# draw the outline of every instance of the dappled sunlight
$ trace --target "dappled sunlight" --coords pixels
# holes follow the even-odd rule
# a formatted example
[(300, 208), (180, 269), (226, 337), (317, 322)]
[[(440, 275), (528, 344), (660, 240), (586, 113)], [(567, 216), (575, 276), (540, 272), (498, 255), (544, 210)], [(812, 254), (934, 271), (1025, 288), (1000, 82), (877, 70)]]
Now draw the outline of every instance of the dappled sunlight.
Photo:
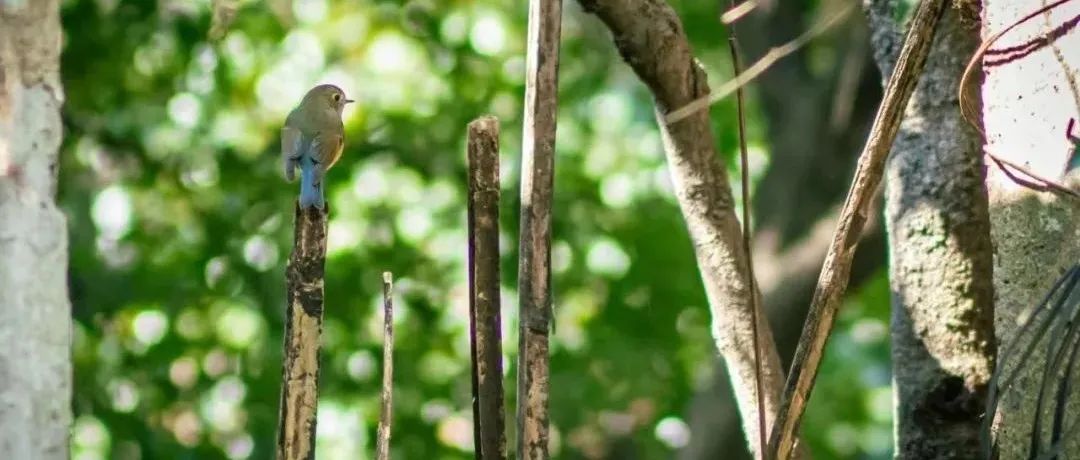
[(72, 458), (76, 460), (102, 460), (108, 458), (110, 450), (110, 431), (100, 420), (91, 416), (86, 415), (77, 417), (72, 428)]
[(463, 415), (451, 415), (440, 420), (438, 424), (437, 433), (439, 441), (443, 444), (465, 452), (473, 452), (473, 423)]
[(491, 10), (482, 10), (474, 15), (473, 24), (469, 33), (469, 40), (472, 48), (481, 54), (491, 56), (500, 55), (507, 47), (507, 28), (501, 14)]
[(617, 242), (609, 238), (603, 238), (594, 242), (589, 249), (586, 257), (589, 270), (595, 273), (607, 275), (614, 278), (618, 278), (625, 274), (630, 267), (631, 260), (628, 254), (621, 248)]
[(133, 220), (131, 200), (129, 194), (120, 186), (111, 186), (99, 192), (91, 210), (94, 222), (101, 234), (105, 237), (115, 239), (125, 236), (130, 229)]
[(369, 458), (362, 453), (371, 450), (367, 436), (368, 426), (363, 415), (366, 411), (357, 405), (335, 400), (319, 402), (317, 424), (320, 428), (316, 435), (316, 443), (321, 458), (324, 454), (329, 459), (346, 459)]
[(216, 332), (218, 337), (223, 343), (238, 349), (242, 349), (252, 346), (254, 342), (265, 334), (262, 317), (246, 305), (238, 304), (223, 304), (217, 307), (218, 312), (216, 324)]
[[(74, 316), (75, 420), (72, 437), (73, 459), (198, 458), (260, 459), (273, 457), (280, 392), (286, 268), (293, 245), (293, 212), (300, 185), (283, 179), (279, 137), (286, 116), (314, 84), (333, 83), (358, 102), (344, 108), (345, 152), (324, 180), (329, 213), (317, 441), (319, 459), (372, 459), (383, 365), (382, 271), (394, 272), (395, 388), (393, 458), (472, 459), (473, 430), (469, 356), (465, 125), (486, 112), (499, 117), (501, 336), (508, 427), (513, 427), (519, 332), (517, 276), (526, 19), (524, 3), (495, 0), (447, 4), (312, 0), (283, 3), (240, 1), (235, 20), (218, 40), (207, 37), (211, 1), (72, 0), (64, 2), (65, 143), (60, 159), (59, 201), (69, 217), (71, 289)], [(612, 455), (617, 443), (629, 438), (639, 458), (669, 458), (699, 435), (687, 413), (696, 392), (710, 382), (717, 364), (706, 300), (688, 234), (676, 201), (651, 98), (590, 16), (567, 4), (563, 26), (551, 250), (553, 300), (551, 449), (555, 456), (590, 458)], [(889, 452), (887, 324), (876, 312), (867, 318), (843, 317), (817, 395), (832, 395), (845, 410), (826, 419), (807, 414), (807, 439), (826, 454), (850, 453)], [(751, 179), (756, 185), (770, 163), (757, 108), (749, 112)], [(722, 161), (735, 166), (734, 118), (719, 104), (712, 117)], [(726, 41), (694, 42), (703, 56), (726, 60)], [(677, 4), (689, 16), (714, 18), (715, 4)], [(737, 169), (728, 171), (737, 189)]]

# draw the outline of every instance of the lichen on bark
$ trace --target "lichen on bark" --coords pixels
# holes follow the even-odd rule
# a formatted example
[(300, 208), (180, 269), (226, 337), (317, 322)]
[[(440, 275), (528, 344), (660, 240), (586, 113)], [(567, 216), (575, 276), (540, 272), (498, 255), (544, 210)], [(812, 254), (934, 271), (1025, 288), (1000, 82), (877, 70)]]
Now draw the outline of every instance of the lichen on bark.
[[(978, 31), (972, 19), (978, 12), (954, 5), (945, 10), (919, 84), (907, 108), (903, 124), (891, 152), (886, 171), (886, 220), (888, 229), (892, 296), (891, 334), (896, 398), (896, 453), (899, 458), (975, 458), (987, 386), (994, 363), (992, 260), (983, 162), (978, 132), (964, 121), (959, 111), (956, 88), (968, 58), (978, 45)], [(875, 57), (884, 74), (890, 73), (901, 36), (892, 14), (897, 2), (886, 0), (869, 2)]]

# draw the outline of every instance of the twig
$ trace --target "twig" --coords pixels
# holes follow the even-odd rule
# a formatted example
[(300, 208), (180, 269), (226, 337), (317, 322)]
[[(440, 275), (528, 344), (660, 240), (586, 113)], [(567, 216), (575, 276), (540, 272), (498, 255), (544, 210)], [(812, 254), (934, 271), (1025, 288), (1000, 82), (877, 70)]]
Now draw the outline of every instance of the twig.
[[(971, 89), (971, 78), (976, 68), (980, 66), (983, 57), (994, 43), (1004, 35), (1025, 22), (1073, 0), (1058, 0), (1046, 5), (1021, 18), (1002, 30), (992, 35), (983, 42), (969, 60), (961, 78), (958, 90), (958, 97), (960, 109), (963, 118), (985, 138), (985, 132), (980, 124), (975, 120), (979, 108), (966, 96)], [(998, 164), (999, 168), (1009, 177), (1019, 184), (1040, 191), (1051, 191), (1064, 196), (1080, 199), (1080, 193), (1070, 189), (1052, 179), (1046, 178), (1023, 166), (1007, 160), (986, 149), (985, 154)], [(1040, 184), (1033, 184), (1020, 180), (1006, 170), (1006, 166), (1013, 169), (1038, 182)]]
[(822, 269), (788, 378), (780, 411), (770, 439), (770, 451), (775, 459), (787, 460), (792, 452), (797, 430), (816, 377), (826, 343), (847, 284), (853, 256), (869, 214), (873, 196), (882, 179), (884, 164), (900, 126), (904, 110), (916, 86), (930, 48), (938, 21), (943, 13), (946, 4), (945, 0), (925, 0), (919, 3), (893, 72), (886, 86), (882, 104), (877, 113), (866, 145), (859, 159), (851, 189), (842, 209), (840, 221)]
[(468, 165), (468, 247), (470, 324), (472, 351), (475, 447), (477, 458), (485, 460), (501, 460), (506, 458), (506, 445), (502, 378), (503, 372), (501, 341), (501, 313), (499, 263), (499, 124), (497, 118), (485, 116), (475, 120), (468, 125), (467, 149)]
[[(762, 376), (762, 367), (758, 311), (760, 307), (756, 277), (754, 271), (751, 244), (752, 227), (751, 222), (750, 178), (746, 143), (744, 97), (742, 87), (736, 89), (738, 138), (739, 142), (741, 167), (742, 230), (744, 251), (746, 255), (746, 267), (750, 284), (750, 304), (754, 368), (755, 392), (757, 401), (758, 439), (757, 458), (766, 458), (766, 414)], [(733, 75), (740, 75), (740, 62), (735, 27), (728, 27), (729, 47), (732, 60)]]
[(729, 25), (737, 21), (751, 12), (757, 7), (757, 2), (753, 0), (747, 0), (735, 6), (733, 1), (732, 6), (729, 10), (722, 14), (720, 19), (723, 24)]
[(389, 460), (391, 430), (393, 415), (393, 398), (392, 394), (393, 386), (393, 350), (394, 346), (393, 329), (393, 278), (391, 272), (383, 272), (383, 302), (384, 324), (383, 351), (383, 370), (381, 410), (377, 434), (377, 460)]
[(303, 211), (297, 203), (295, 211), (294, 248), (286, 267), (287, 287), (287, 307), (285, 331), (283, 373), (278, 425), (277, 458), (281, 460), (297, 460), (308, 459), (314, 456), (318, 391), (320, 340), (323, 319), (325, 262), (328, 206), (325, 212), (312, 207)]
[(559, 48), (562, 0), (530, 0), (526, 64), (525, 110), (523, 120), (519, 270), (519, 346), (517, 426), (517, 458), (522, 460), (547, 459), (549, 436), (549, 333), (552, 305), (550, 279), (551, 220), (556, 124)]
[(813, 39), (832, 28), (837, 23), (848, 16), (856, 7), (856, 3), (852, 2), (839, 12), (816, 23), (809, 29), (794, 39), (780, 46), (773, 48), (743, 72), (725, 83), (712, 93), (699, 98), (667, 114), (663, 120), (668, 124), (673, 124), (682, 120), (694, 113), (707, 108), (711, 105), (726, 98), (740, 88), (751, 82), (777, 61), (793, 53), (807, 44)]

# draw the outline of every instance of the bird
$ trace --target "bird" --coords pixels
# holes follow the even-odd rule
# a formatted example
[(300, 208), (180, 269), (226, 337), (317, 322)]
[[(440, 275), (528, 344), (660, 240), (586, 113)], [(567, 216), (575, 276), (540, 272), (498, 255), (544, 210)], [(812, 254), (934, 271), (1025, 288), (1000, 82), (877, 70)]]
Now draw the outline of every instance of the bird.
[(337, 86), (330, 84), (323, 84), (314, 87), (307, 92), (301, 101), (288, 115), (281, 132), (281, 151), (286, 181), (294, 181), (296, 167), (300, 168), (300, 193), (299, 202), (301, 209), (315, 208), (322, 210), (325, 206), (323, 180), (327, 171), (340, 159), (344, 145), (344, 129), (341, 117), (345, 106), (356, 101), (347, 98), (343, 90)]

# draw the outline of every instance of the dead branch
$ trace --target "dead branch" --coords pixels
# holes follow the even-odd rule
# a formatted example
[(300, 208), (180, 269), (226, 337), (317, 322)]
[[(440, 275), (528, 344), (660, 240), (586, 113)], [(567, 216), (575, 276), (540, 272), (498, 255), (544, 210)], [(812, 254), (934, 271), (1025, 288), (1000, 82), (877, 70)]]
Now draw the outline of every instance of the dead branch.
[(795, 444), (795, 437), (821, 361), (825, 344), (831, 331), (837, 310), (848, 282), (852, 259), (864, 226), (868, 219), (873, 196), (881, 181), (886, 159), (899, 129), (904, 110), (916, 86), (931, 45), (937, 23), (943, 13), (946, 3), (942, 0), (924, 0), (917, 8), (894, 70), (889, 79), (882, 104), (877, 113), (866, 145), (860, 157), (850, 192), (841, 211), (841, 217), (821, 273), (786, 386), (780, 412), (770, 440), (771, 457), (781, 460), (789, 459)]
[(277, 458), (283, 460), (299, 460), (314, 457), (318, 392), (320, 341), (323, 320), (325, 263), (328, 207), (324, 212), (312, 207), (304, 211), (297, 203), (295, 210), (294, 248), (286, 267), (287, 287), (287, 308), (285, 329), (283, 374), (279, 409)]
[[(750, 181), (745, 130), (745, 113), (743, 91), (741, 87), (736, 90), (738, 136), (740, 156), (742, 215), (742, 232), (748, 278), (752, 285), (750, 290), (753, 361), (755, 374), (754, 379), (758, 419), (758, 446), (757, 451), (760, 457), (766, 450), (766, 434), (761, 363), (761, 349), (759, 333), (760, 322), (759, 313), (762, 309), (760, 303), (754, 268), (751, 245), (752, 232), (751, 217)], [(729, 29), (729, 47), (732, 59), (733, 75), (740, 75), (740, 62), (735, 27)]]
[(497, 118), (486, 116), (475, 120), (468, 125), (467, 143), (468, 171), (468, 203), (470, 326), (472, 347), (474, 424), (476, 440), (475, 450), (479, 459), (501, 460), (506, 458), (506, 446), (502, 379), (503, 375), (501, 336), (499, 257), (499, 126)]
[(393, 414), (392, 406), (393, 374), (393, 350), (394, 346), (393, 329), (393, 278), (391, 272), (383, 272), (383, 297), (384, 328), (383, 347), (383, 372), (380, 419), (377, 431), (376, 459), (381, 460), (389, 460), (391, 429)]
[(813, 39), (829, 30), (855, 10), (856, 6), (853, 2), (837, 13), (815, 24), (809, 29), (794, 39), (780, 46), (774, 47), (742, 73), (722, 85), (712, 94), (706, 94), (682, 106), (666, 115), (664, 121), (669, 124), (673, 124), (726, 98), (739, 89), (751, 82), (776, 62), (805, 46)]
[(556, 125), (559, 48), (561, 25), (561, 0), (530, 0), (526, 64), (526, 81), (522, 157), (519, 278), (519, 358), (517, 424), (517, 455), (520, 460), (548, 459), (549, 426), (548, 406), (549, 396), (549, 333), (552, 305), (550, 279), (551, 221)]

